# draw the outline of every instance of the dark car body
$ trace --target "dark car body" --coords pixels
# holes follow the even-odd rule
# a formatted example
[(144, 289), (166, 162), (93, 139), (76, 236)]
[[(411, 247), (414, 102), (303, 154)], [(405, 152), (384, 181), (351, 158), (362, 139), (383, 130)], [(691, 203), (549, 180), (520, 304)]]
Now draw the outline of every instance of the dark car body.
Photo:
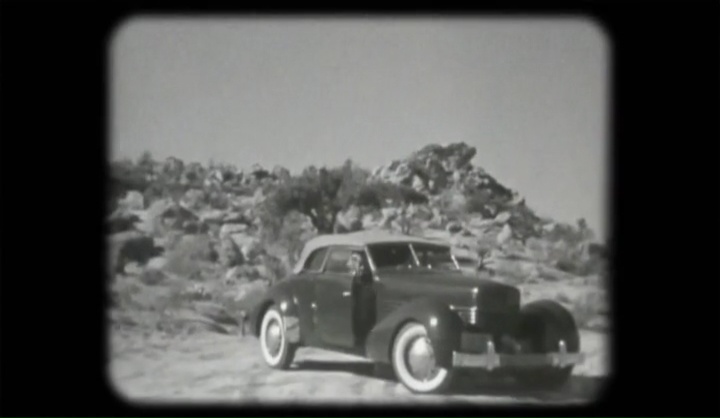
[[(403, 325), (412, 322), (424, 325), (438, 363), (442, 367), (484, 367), (491, 369), (503, 362), (511, 365), (510, 356), (524, 353), (523, 342), (514, 337), (520, 333), (521, 293), (516, 287), (479, 277), (462, 269), (451, 255), (449, 245), (439, 241), (416, 237), (385, 233), (361, 232), (319, 237), (308, 243), (293, 274), (270, 288), (264, 299), (250, 312), (248, 324), (253, 335), (259, 336), (263, 314), (271, 306), (279, 307), (286, 321), (288, 339), (297, 345), (322, 348), (366, 357), (378, 363), (390, 363), (394, 338)], [(363, 275), (357, 278), (342, 262), (352, 253), (361, 256), (366, 267)], [(526, 358), (530, 363), (565, 362), (570, 363), (580, 361), (576, 358), (558, 357)], [(580, 341), (568, 341), (570, 351), (577, 353)], [(563, 340), (561, 352), (567, 348)]]

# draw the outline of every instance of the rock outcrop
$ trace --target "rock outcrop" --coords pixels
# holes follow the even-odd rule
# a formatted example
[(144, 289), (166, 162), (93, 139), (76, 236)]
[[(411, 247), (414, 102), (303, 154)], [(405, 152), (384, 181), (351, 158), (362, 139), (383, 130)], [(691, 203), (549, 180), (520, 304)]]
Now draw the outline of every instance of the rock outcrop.
[(456, 143), (447, 145), (429, 145), (411, 154), (407, 158), (393, 161), (389, 164), (376, 168), (373, 172), (371, 178), (383, 180), (412, 187), (419, 191), (434, 195), (449, 188), (456, 188), (464, 192), (470, 192), (474, 190), (483, 189), (491, 190), (493, 194), (511, 201), (515, 196), (512, 191), (504, 187), (482, 169), (478, 167), (474, 167), (471, 161), (477, 153), (477, 149), (464, 143)]

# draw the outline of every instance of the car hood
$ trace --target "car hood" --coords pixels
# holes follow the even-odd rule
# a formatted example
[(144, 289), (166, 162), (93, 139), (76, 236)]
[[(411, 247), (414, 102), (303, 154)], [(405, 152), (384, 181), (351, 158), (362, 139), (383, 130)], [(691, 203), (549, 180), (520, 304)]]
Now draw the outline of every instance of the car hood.
[(425, 269), (409, 269), (401, 271), (382, 269), (377, 272), (380, 285), (392, 299), (402, 298), (433, 297), (454, 305), (463, 306), (475, 306), (482, 302), (474, 294), (474, 290), (478, 289), (479, 297), (486, 301), (511, 298), (519, 292), (515, 287), (488, 279), (479, 277), (475, 274), (463, 271), (441, 271)]

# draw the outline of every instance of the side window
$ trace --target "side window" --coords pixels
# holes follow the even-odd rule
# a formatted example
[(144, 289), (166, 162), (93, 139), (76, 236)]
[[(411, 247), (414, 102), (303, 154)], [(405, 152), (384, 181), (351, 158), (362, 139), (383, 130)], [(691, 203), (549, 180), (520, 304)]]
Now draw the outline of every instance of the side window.
[(346, 274), (344, 273), (350, 273), (350, 271), (348, 263), (353, 250), (342, 248), (338, 248), (332, 250), (329, 255), (327, 261), (325, 269), (326, 272)]
[(311, 254), (306, 261), (303, 270), (309, 272), (319, 272), (321, 269), (328, 249), (327, 247), (318, 249)]

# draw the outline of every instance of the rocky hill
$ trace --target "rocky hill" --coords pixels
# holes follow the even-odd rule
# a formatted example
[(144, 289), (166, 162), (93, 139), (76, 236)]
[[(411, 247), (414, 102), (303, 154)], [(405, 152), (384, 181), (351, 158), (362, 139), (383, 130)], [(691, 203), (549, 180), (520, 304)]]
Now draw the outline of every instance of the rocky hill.
[(239, 169), (231, 165), (187, 163), (172, 157), (160, 163), (147, 154), (136, 161), (113, 161), (109, 182), (108, 227), (109, 241), (108, 264), (113, 326), (186, 332), (198, 326), (218, 332), (235, 332), (239, 316), (269, 284), (284, 277), (291, 268), (305, 241), (318, 234), (377, 228), (442, 238), (452, 243), (456, 255), (466, 269), (520, 286), (526, 299), (551, 296), (570, 307), (583, 328), (607, 328), (607, 305), (604, 286), (606, 251), (581, 219), (573, 226), (538, 217), (521, 196), (472, 163), (477, 150), (463, 143), (429, 146), (369, 171), (348, 161), (343, 167), (327, 168), (310, 167), (295, 176), (282, 167)]

